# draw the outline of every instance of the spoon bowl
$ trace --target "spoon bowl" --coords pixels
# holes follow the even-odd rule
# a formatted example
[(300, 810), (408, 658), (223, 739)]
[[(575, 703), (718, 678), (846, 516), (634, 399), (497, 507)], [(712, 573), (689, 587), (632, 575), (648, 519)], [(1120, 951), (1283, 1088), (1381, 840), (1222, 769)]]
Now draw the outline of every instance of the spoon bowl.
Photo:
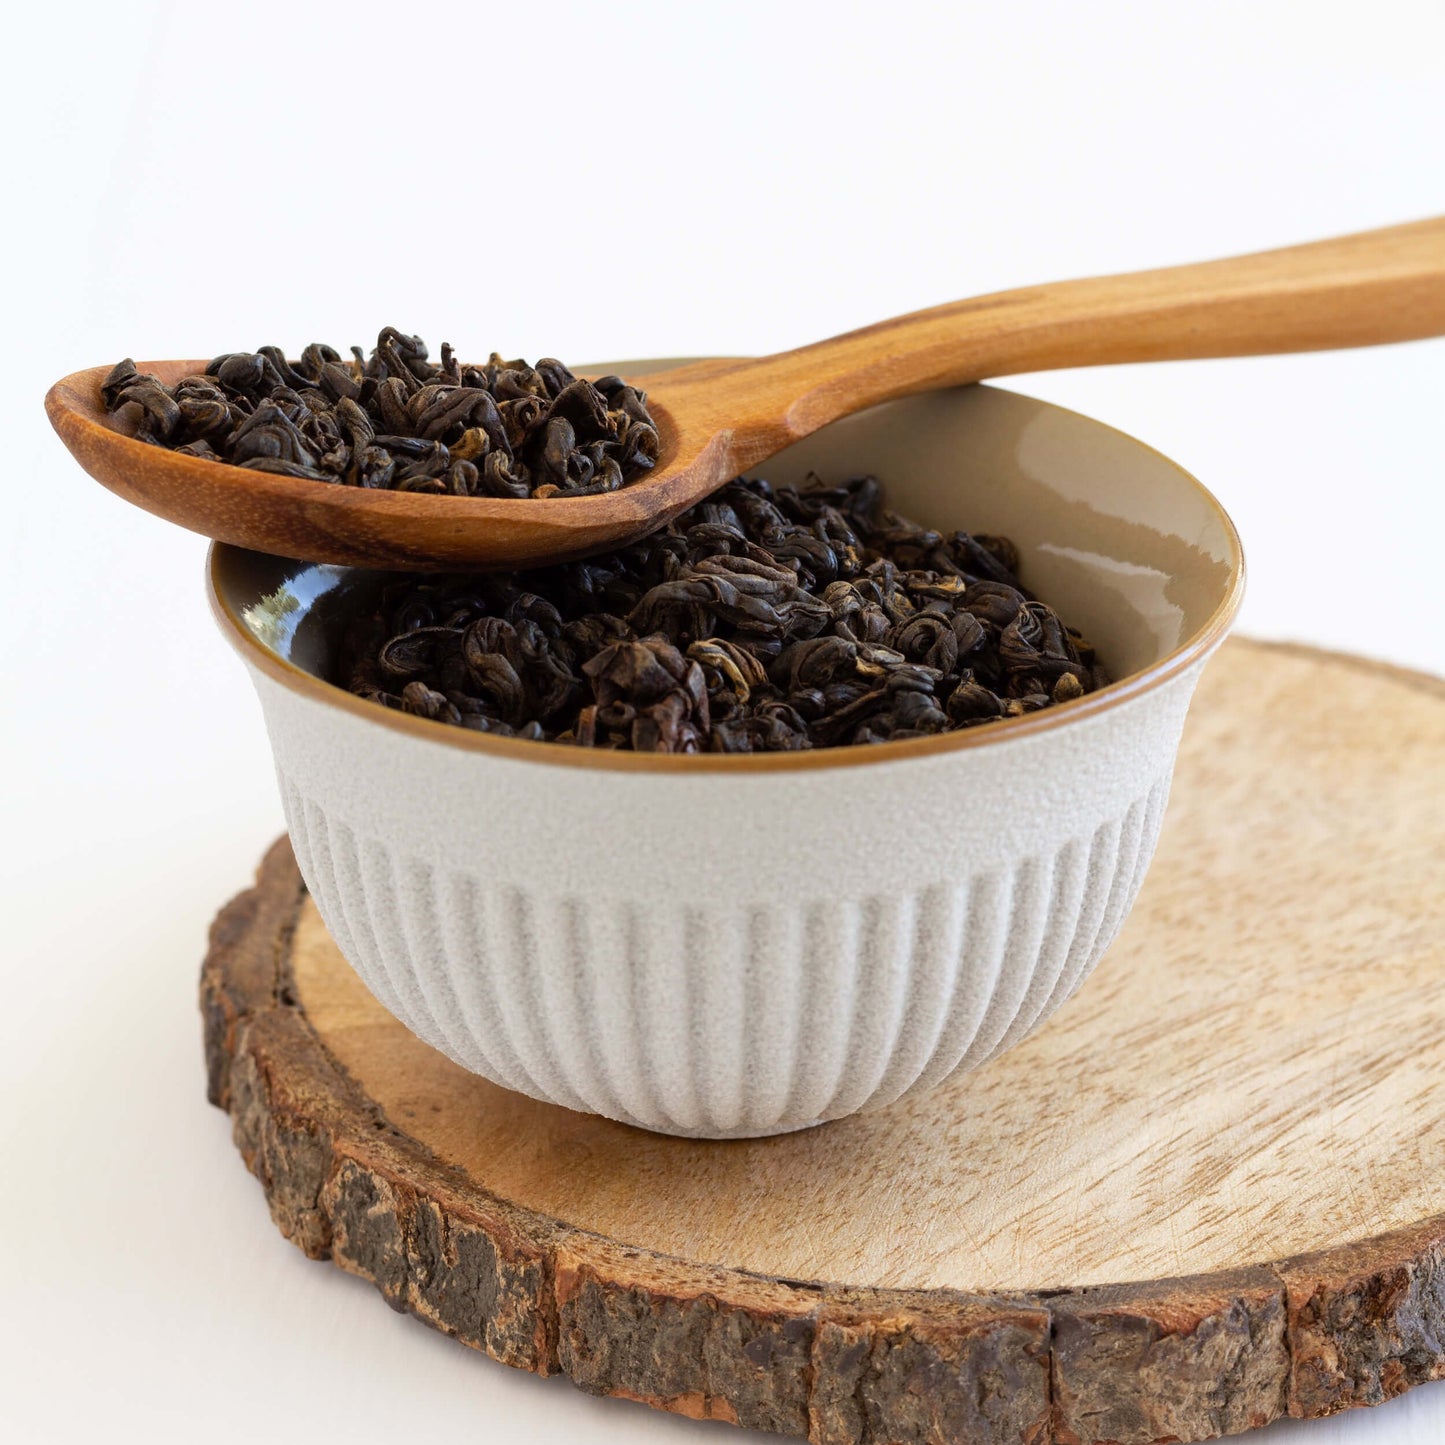
[[(754, 360), (713, 361), (625, 378), (645, 392), (662, 442), (656, 467), (643, 478), (611, 493), (538, 499), (453, 498), (347, 487), (251, 470), (169, 451), (128, 437), (107, 413), (100, 392), (107, 367), (79, 371), (57, 383), (46, 397), (50, 420), (89, 474), (135, 504), (213, 538), (276, 554), (338, 564), (409, 570), (540, 566), (614, 548), (649, 533), (729, 480), (833, 421), (889, 400), (990, 378), (1071, 366), (1313, 350), (1393, 342), (1445, 334), (1445, 217), (1250, 256), (1119, 276), (1056, 283), (949, 304), (884, 322), (800, 349)], [(205, 362), (144, 363), (166, 385), (204, 369)]]
[[(111, 367), (98, 366), (67, 375), (52, 388), (45, 403), (54, 427), (83, 468), (98, 481), (133, 504), (210, 538), (269, 553), (343, 565), (412, 570), (441, 570), (472, 567), (519, 568), (550, 560), (562, 561), (620, 545), (650, 531), (690, 504), (690, 491), (673, 505), (670, 493), (682, 491), (689, 475), (665, 471), (676, 449), (676, 432), (656, 409), (662, 448), (656, 475), (612, 494), (534, 499), (461, 498), (349, 487), (236, 467), (164, 449), (126, 435), (106, 409), (99, 390)], [(186, 376), (205, 372), (206, 360), (138, 362), (168, 386)]]

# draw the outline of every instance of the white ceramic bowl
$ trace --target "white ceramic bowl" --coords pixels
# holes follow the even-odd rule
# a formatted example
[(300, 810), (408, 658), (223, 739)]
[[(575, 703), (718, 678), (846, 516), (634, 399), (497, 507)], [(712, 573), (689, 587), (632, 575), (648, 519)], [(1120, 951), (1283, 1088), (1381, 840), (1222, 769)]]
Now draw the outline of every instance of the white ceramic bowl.
[(879, 474), (898, 510), (930, 525), (1009, 535), (1021, 547), (1024, 580), (1091, 639), (1119, 683), (1055, 709), (936, 738), (795, 754), (677, 757), (608, 753), (489, 737), (379, 708), (326, 683), (326, 599), (355, 573), (216, 546), (210, 562), (211, 597), (221, 627), (247, 664), (263, 704), (292, 841), (306, 882), (336, 943), (373, 992), (409, 1029), (464, 1067), (534, 1097), (667, 1133), (723, 1139), (779, 1132), (881, 1106), (983, 1062), (1019, 1040), (1068, 998), (1103, 954), (1132, 905), (1157, 840), (1186, 709), (1205, 659), (1223, 638), (1242, 595), (1239, 539), (1221, 506), (1180, 467), (1101, 423), (1000, 389), (975, 387), (906, 399), (833, 425), (758, 469), (775, 482)]

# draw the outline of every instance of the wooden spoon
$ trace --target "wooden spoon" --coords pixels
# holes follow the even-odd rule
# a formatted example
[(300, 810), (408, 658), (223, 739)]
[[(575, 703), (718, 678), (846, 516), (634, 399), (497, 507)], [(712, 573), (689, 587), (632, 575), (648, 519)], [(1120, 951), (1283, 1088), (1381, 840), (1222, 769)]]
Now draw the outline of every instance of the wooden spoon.
[[(632, 380), (645, 390), (663, 442), (655, 471), (616, 492), (577, 498), (513, 499), (454, 498), (361, 489), (279, 476), (185, 456), (136, 441), (113, 428), (98, 391), (109, 366), (77, 372), (54, 385), (45, 404), (56, 430), (88, 473), (135, 504), (208, 536), (281, 555), (380, 568), (524, 567), (573, 558), (626, 543), (655, 528), (735, 476), (839, 417), (908, 394), (997, 377), (1065, 367), (1341, 348), (1422, 338), (1445, 333), (1445, 217), (1280, 250), (1193, 265), (1013, 290), (920, 311), (789, 352), (754, 360), (702, 363)], [(195, 361), (142, 363), (168, 384), (205, 367)]]

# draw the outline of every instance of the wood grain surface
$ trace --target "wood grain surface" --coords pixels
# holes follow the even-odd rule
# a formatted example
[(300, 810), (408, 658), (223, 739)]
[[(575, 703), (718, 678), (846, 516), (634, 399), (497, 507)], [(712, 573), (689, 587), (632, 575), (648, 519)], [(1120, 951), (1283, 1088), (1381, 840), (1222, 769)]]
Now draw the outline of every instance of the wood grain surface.
[(1076, 998), (1038, 1033), (984, 1068), (883, 1112), (776, 1139), (719, 1143), (667, 1139), (521, 1098), (464, 1072), (412, 1037), (371, 998), (327, 938), (283, 841), (269, 855), (258, 884), (219, 917), (202, 982), (212, 1087), (283, 1231), (309, 1252), (374, 1280), (390, 1301), (514, 1366), (567, 1373), (583, 1388), (823, 1441), (1143, 1442), (1209, 1439), (1289, 1414), (1311, 1416), (1378, 1401), (1445, 1372), (1445, 684), (1351, 659), (1236, 640), (1209, 667), (1189, 721), (1164, 836), (1141, 898), (1117, 942)]

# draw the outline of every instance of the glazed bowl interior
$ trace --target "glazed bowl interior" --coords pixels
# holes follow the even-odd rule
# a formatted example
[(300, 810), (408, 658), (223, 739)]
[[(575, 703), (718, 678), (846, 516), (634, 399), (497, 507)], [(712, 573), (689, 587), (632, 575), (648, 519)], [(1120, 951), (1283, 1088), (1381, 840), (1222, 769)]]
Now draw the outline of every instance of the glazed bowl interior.
[[(1008, 536), (1020, 549), (1022, 581), (1092, 642), (1115, 682), (1109, 688), (1047, 712), (925, 741), (968, 743), (1095, 711), (1121, 694), (1173, 675), (1212, 650), (1227, 629), (1241, 597), (1243, 564), (1238, 535), (1219, 502), (1183, 468), (1133, 438), (1081, 415), (995, 387), (974, 386), (902, 399), (833, 424), (753, 470), (773, 483), (804, 485), (813, 474), (829, 484), (867, 473), (881, 478), (891, 507), (928, 527)], [(218, 619), (244, 656), (294, 683), (298, 672), (329, 682), (334, 675), (335, 618), (392, 575), (278, 558), (217, 543), (212, 553), (211, 583)], [(387, 713), (388, 719), (468, 747), (516, 747), (514, 742)], [(636, 374), (675, 363), (647, 361), (613, 365)], [(876, 744), (890, 752), (917, 744)], [(333, 700), (355, 701), (337, 689)]]

